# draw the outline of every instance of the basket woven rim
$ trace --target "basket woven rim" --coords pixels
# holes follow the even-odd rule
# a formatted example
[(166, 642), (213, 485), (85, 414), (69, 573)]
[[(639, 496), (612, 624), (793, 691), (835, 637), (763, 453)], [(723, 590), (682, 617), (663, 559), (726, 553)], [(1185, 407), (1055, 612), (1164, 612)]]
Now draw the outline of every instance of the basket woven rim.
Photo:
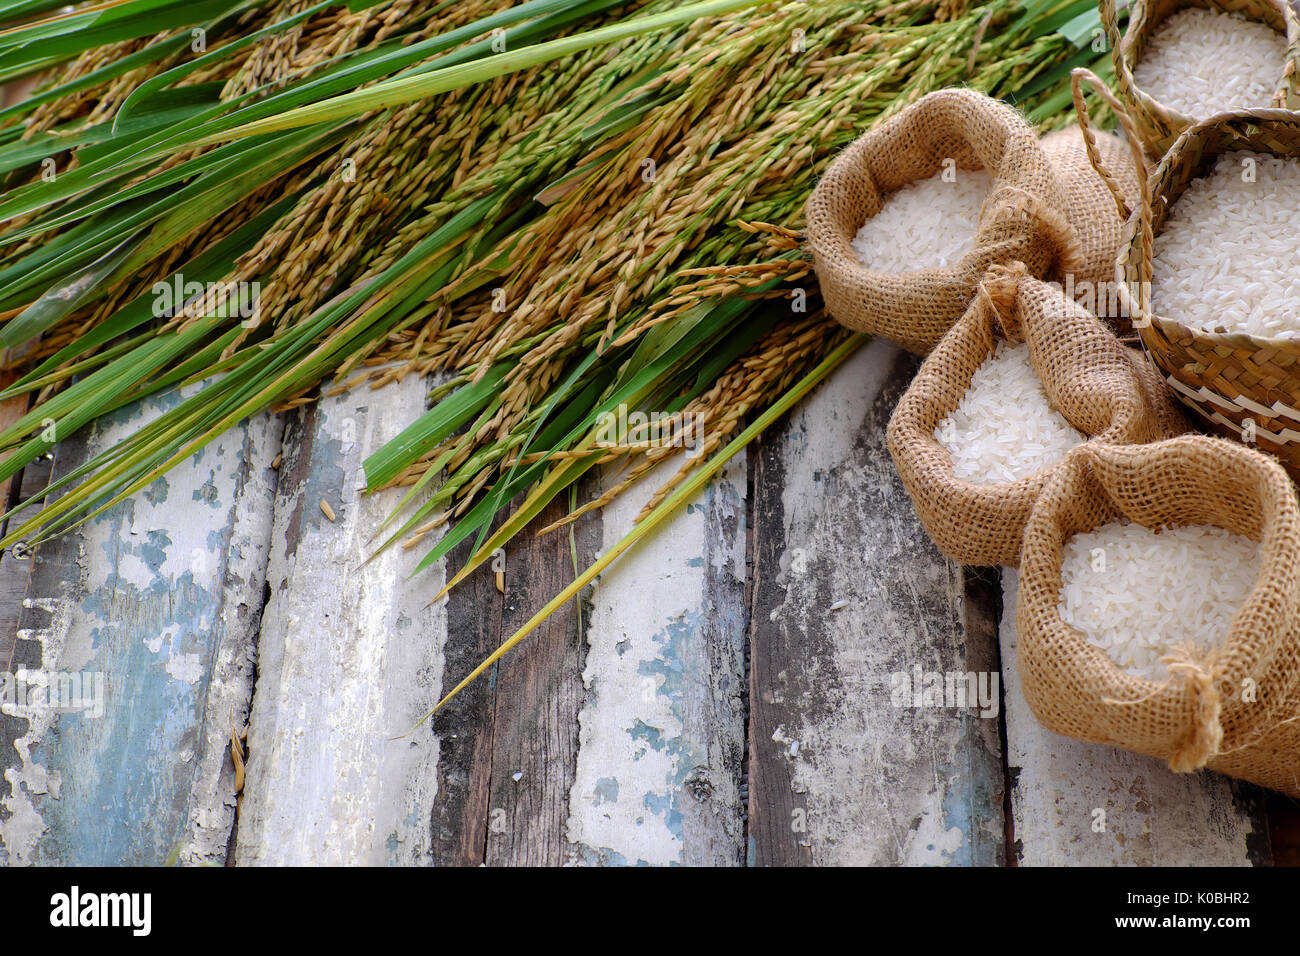
[[(1287, 0), (1257, 0), (1262, 5), (1267, 5), (1277, 12), (1284, 26), (1281, 31), (1261, 16), (1254, 16), (1237, 9), (1230, 9), (1223, 0), (1179, 0), (1178, 7), (1157, 21), (1150, 16), (1153, 4), (1148, 0), (1135, 0), (1130, 7), (1130, 17), (1118, 44), (1112, 51), (1112, 57), (1128, 74), (1121, 86), (1121, 94), (1126, 93), (1142, 114), (1143, 132), (1151, 138), (1150, 149), (1163, 139), (1149, 127), (1160, 126), (1169, 128), (1171, 136), (1176, 137), (1183, 130), (1209, 118), (1192, 116), (1165, 104), (1137, 85), (1135, 75), (1140, 59), (1134, 53), (1142, 31), (1154, 31), (1173, 13), (1188, 9), (1207, 9), (1261, 23), (1282, 34), (1287, 44), (1274, 90), (1274, 97), (1300, 97), (1300, 16)], [(1114, 16), (1113, 0), (1102, 0), (1103, 8), (1108, 6)]]

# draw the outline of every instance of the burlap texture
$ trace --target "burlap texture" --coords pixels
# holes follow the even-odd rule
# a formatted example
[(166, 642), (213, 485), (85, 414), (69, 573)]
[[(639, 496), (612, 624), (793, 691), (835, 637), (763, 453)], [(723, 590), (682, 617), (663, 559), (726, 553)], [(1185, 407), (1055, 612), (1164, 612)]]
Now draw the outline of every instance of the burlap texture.
[[(1166, 760), (1173, 770), (1188, 772), (1205, 767), (1300, 797), (1300, 561), (1300, 514), (1295, 489), (1280, 465), (1266, 454), (1225, 439), (1189, 435), (1147, 445), (1123, 447), (1091, 442), (1072, 451), (1043, 487), (1024, 533), (1017, 620), (1019, 669), (1025, 695), (1036, 716), (1050, 730), (1076, 738), (1121, 747)], [(1259, 578), (1236, 616), (1226, 641), (1203, 659), (1179, 654), (1170, 679), (1160, 684), (1127, 674), (1062, 619), (1058, 611), (1063, 545), (1073, 535), (1123, 517), (1152, 529), (1163, 525), (1210, 524), (1247, 536), (1262, 544)], [(1193, 591), (1199, 582), (1189, 579), (1184, 586)]]
[(904, 486), (913, 501), (920, 521), (942, 552), (954, 560), (971, 565), (1018, 565), (1023, 530), (1035, 500), (1054, 468), (1010, 483), (980, 485), (955, 477), (951, 454), (934, 438), (935, 429), (958, 405), (979, 365), (994, 352), (997, 339), (1028, 343), (1031, 359), (1050, 402), (1070, 424), (1087, 436), (1113, 443), (1141, 443), (1180, 434), (1188, 427), (1168, 388), (1141, 354), (1125, 348), (1101, 321), (1065, 297), (1059, 287), (1027, 276), (1021, 264), (991, 269), (969, 309), (929, 355), (897, 405), (887, 428), (887, 444)]
[[(808, 243), (824, 300), (832, 316), (851, 329), (885, 336), (910, 351), (925, 355), (966, 310), (981, 276), (993, 265), (1022, 261), (1035, 276), (1053, 277), (1073, 267), (1078, 243), (1068, 218), (1065, 190), (1032, 129), (1014, 108), (969, 89), (949, 89), (931, 93), (857, 139), (830, 165), (805, 205)], [(864, 266), (850, 244), (864, 222), (879, 212), (889, 194), (905, 185), (938, 174), (945, 159), (952, 159), (960, 170), (987, 170), (996, 182), (981, 210), (974, 249), (952, 269), (926, 268), (904, 273), (884, 273)]]
[[(1113, 286), (1124, 223), (1111, 192), (1091, 166), (1079, 127), (1073, 127), (1046, 134), (1041, 140), (1042, 148), (1057, 173), (1065, 193), (1068, 219), (1079, 241), (1071, 277), (1061, 280), (1085, 306), (1114, 327), (1126, 331), (1131, 328), (1131, 321), (1120, 314), (1119, 301)], [(1131, 163), (1125, 143), (1115, 134), (1097, 133), (1097, 147), (1105, 166), (1117, 180), (1131, 209), (1136, 204), (1139, 192), (1137, 174)]]

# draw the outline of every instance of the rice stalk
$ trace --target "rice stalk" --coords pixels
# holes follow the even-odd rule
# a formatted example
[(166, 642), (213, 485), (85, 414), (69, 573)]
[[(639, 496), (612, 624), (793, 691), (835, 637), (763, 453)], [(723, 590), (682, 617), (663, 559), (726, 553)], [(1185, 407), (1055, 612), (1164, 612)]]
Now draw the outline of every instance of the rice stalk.
[[(607, 502), (677, 450), (626, 433), (609, 442), (596, 433), (600, 416), (620, 406), (703, 423), (700, 448), (653, 497), (643, 520), (697, 485), (700, 464), (788, 398), (800, 377), (846, 345), (846, 334), (822, 313), (798, 234), (801, 206), (826, 161), (872, 123), (934, 89), (959, 82), (1017, 102), (1049, 123), (1068, 112), (1068, 67), (1104, 60), (1057, 31), (1078, 5), (861, 0), (754, 4), (751, 9), (692, 18), (678, 0), (633, 3), (485, 0), (470, 5), (390, 0), (359, 11), (289, 0), (258, 8), (229, 1), (204, 22), (212, 43), (197, 60), (184, 51), (189, 26), (64, 51), (63, 69), (33, 57), (29, 69), (48, 69), (42, 90), (26, 104), (0, 112), (0, 313), (5, 341), (33, 341), (19, 381), (0, 396), (34, 395), (32, 412), (0, 434), (0, 477), (49, 450), (45, 422), (62, 437), (125, 403), (182, 382), (203, 383), (197, 393), (68, 478), (56, 502), (20, 502), (0, 547), (59, 534), (126, 498), (242, 418), (267, 408), (297, 408), (343, 386), (440, 374), (430, 412), (365, 463), (370, 487), (406, 487), (403, 504), (376, 532), (378, 546), (423, 547), (433, 529), (452, 526), (421, 563), (424, 567), (473, 534), (478, 545), (455, 584), (567, 489), (572, 513), (545, 532)], [(148, 290), (179, 273), (205, 282), (260, 285), (259, 309), (251, 319), (199, 304), (154, 318)], [(579, 503), (573, 489), (590, 468), (623, 460), (627, 471), (594, 501)], [(58, 181), (44, 184), (35, 151), (50, 147), (58, 163)], [(86, 297), (65, 308), (49, 291), (90, 285)], [(495, 515), (522, 501), (500, 530), (488, 536)]]

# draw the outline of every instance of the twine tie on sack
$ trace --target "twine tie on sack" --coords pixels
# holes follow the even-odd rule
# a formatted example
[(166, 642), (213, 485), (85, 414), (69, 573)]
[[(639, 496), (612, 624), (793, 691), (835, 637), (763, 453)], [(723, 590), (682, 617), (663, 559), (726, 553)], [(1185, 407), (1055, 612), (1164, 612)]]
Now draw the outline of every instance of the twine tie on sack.
[(1223, 732), (1220, 720), (1221, 700), (1211, 673), (1180, 650), (1161, 658), (1172, 674), (1181, 674), (1186, 677), (1195, 696), (1195, 709), (1192, 720), (1193, 726), (1189, 738), (1168, 760), (1170, 768), (1176, 772), (1191, 772), (1201, 769), (1218, 752), (1223, 740)]
[(1001, 337), (1011, 342), (1023, 342), (1023, 330), (1016, 307), (1016, 298), (1022, 278), (1028, 275), (1027, 267), (1019, 260), (1007, 266), (994, 265), (981, 279), (977, 287), (977, 294), (983, 305), (988, 309)]
[[(980, 221), (1004, 226), (1010, 222), (1016, 222), (1038, 231), (1039, 241), (1050, 251), (1048, 272), (1062, 275), (1080, 273), (1083, 257), (1083, 243), (1068, 217), (1058, 209), (1044, 202), (1041, 198), (1014, 184), (998, 186), (989, 194), (981, 208)], [(1017, 260), (1012, 264), (1019, 265), (1028, 273), (1024, 263)]]

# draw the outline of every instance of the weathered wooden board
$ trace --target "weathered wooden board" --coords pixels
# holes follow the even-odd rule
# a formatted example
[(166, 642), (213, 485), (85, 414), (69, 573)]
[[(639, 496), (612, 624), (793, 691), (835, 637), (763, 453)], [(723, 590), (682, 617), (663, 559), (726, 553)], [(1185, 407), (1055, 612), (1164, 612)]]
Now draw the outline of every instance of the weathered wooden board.
[[(7, 549), (0, 557), (0, 673), (10, 672), (22, 607), (22, 600), (27, 590), (32, 564), (29, 556), (14, 553), (14, 549)], [(9, 497), (10, 506), (40, 493), (48, 486), (53, 458), (42, 457), (28, 465), (16, 476), (17, 482)]]
[[(429, 723), (414, 727), (437, 701), (442, 684), (446, 606), (429, 604), (444, 582), (441, 566), (411, 576), (424, 550), (392, 547), (372, 559), (374, 531), (402, 496), (398, 489), (367, 496), (362, 461), (425, 411), (426, 385), (412, 376), (379, 392), (360, 387), (300, 411), (286, 428), (267, 579), (269, 591), (258, 648), (258, 673), (249, 727), (247, 772), (233, 859), (240, 865), (295, 865), (424, 863), (430, 861), (430, 822), (437, 781), (438, 742)], [(333, 521), (323, 512), (322, 501), (334, 512)]]
[[(569, 858), (564, 825), (577, 754), (577, 715), (583, 694), (581, 679), (585, 614), (572, 600), (434, 717), (433, 725), (439, 741), (438, 794), (433, 813), (433, 859), (440, 865), (561, 865)], [(574, 579), (574, 556), (580, 569), (595, 560), (597, 516), (581, 518), (573, 528), (538, 536), (527, 530), (508, 545), (504, 558), (473, 573), (448, 596), (445, 684), (452, 685), (472, 669)], [(550, 504), (536, 520), (538, 529), (568, 513), (567, 496)], [(451, 551), (447, 566), (458, 569), (469, 558), (475, 541), (471, 538)], [(503, 591), (497, 590), (495, 567), (501, 567)]]
[(1016, 669), (1015, 607), (1018, 583), (1016, 570), (1004, 568), (1001, 652), (1005, 679), (1007, 755), (1014, 834), (1015, 862), (1025, 865), (1245, 866), (1269, 863), (1268, 832), (1259, 790), (1214, 773), (1175, 774), (1158, 760), (1119, 749), (1078, 741), (1051, 733), (1038, 724), (1024, 699)]
[[(591, 615), (575, 601), (568, 602), (498, 664), (491, 687), (491, 721), (492, 756), (488, 779), (488, 823), (484, 861), (489, 865), (557, 866), (568, 862), (569, 847), (564, 828), (578, 754), (578, 713), (583, 701), (584, 629)], [(599, 519), (594, 515), (575, 526), (572, 542), (566, 529), (539, 536), (528, 529), (507, 550), (504, 575), (505, 596), (499, 595), (501, 633), (489, 639), (495, 648), (574, 580), (575, 551), (579, 569), (585, 569), (597, 556)], [(562, 495), (547, 508), (536, 528), (568, 514), (568, 497)], [(478, 575), (490, 583), (495, 576), (486, 568)]]
[[(78, 529), (43, 545), (35, 554), (14, 655), (14, 671), (35, 685), (50, 684), (63, 674), (82, 677), (82, 708), (61, 712), (28, 699), (28, 706), (4, 704), (0, 718), (0, 861), (11, 863), (158, 864), (172, 858), (191, 863), (224, 861), (235, 805), (232, 769), (227, 756), (230, 720), (241, 721), (251, 692), (254, 639), (262, 603), (275, 473), (269, 467), (279, 447), (279, 420), (264, 415), (231, 430), (132, 498)], [(62, 474), (180, 400), (171, 392), (123, 410), (59, 446), (55, 474)]]
[[(918, 361), (879, 339), (864, 347), (766, 436), (756, 458), (749, 770), (751, 857), (755, 864), (997, 864), (1004, 859), (1003, 787), (993, 627), (987, 607), (970, 606), (963, 569), (941, 557), (921, 528), (884, 447), (885, 426)], [(973, 673), (985, 691), (986, 706), (958, 699), (956, 675)], [(909, 690), (917, 676), (923, 689), (954, 674), (951, 696), (914, 699)]]
[[(744, 805), (741, 795), (745, 708), (744, 652), (746, 639), (745, 586), (746, 478), (744, 457), (735, 459), (667, 524), (626, 554), (600, 577), (594, 589), (583, 682), (588, 694), (579, 719), (581, 727), (576, 776), (569, 802), (568, 832), (576, 861), (593, 864), (676, 864), (741, 865), (744, 861)], [(682, 463), (675, 457), (657, 467), (602, 512), (602, 548), (611, 548), (628, 532), (647, 499)]]
[[(0, 555), (0, 672), (6, 672), (13, 651), (21, 598), (25, 592), (30, 564), (8, 551)], [(39, 481), (48, 481), (49, 459), (43, 457), (21, 471), (0, 483), (0, 512), (6, 511), (27, 494), (27, 486), (34, 491)], [(0, 431), (22, 419), (29, 406), (30, 395), (20, 395), (0, 403)], [(16, 371), (0, 371), (0, 387), (7, 387), (19, 378)], [(6, 363), (12, 360), (13, 352), (7, 349), (0, 352), (0, 362)], [(0, 87), (0, 103), (4, 98), (8, 89)], [(8, 522), (0, 521), (0, 535)]]
[[(493, 756), (493, 730), (498, 666), (468, 687), (431, 720), (439, 743), (435, 802), (432, 810), (431, 855), (435, 865), (478, 866), (485, 862), (489, 821)], [(503, 596), (495, 587), (495, 574), (481, 572), (470, 576), (448, 595), (446, 607), (445, 679), (450, 687), (500, 645)], [(461, 568), (473, 552), (473, 536), (448, 554), (447, 568)], [(498, 833), (504, 830), (505, 809), (497, 806), (496, 823)], [(520, 583), (512, 567), (508, 580), (511, 588)]]

